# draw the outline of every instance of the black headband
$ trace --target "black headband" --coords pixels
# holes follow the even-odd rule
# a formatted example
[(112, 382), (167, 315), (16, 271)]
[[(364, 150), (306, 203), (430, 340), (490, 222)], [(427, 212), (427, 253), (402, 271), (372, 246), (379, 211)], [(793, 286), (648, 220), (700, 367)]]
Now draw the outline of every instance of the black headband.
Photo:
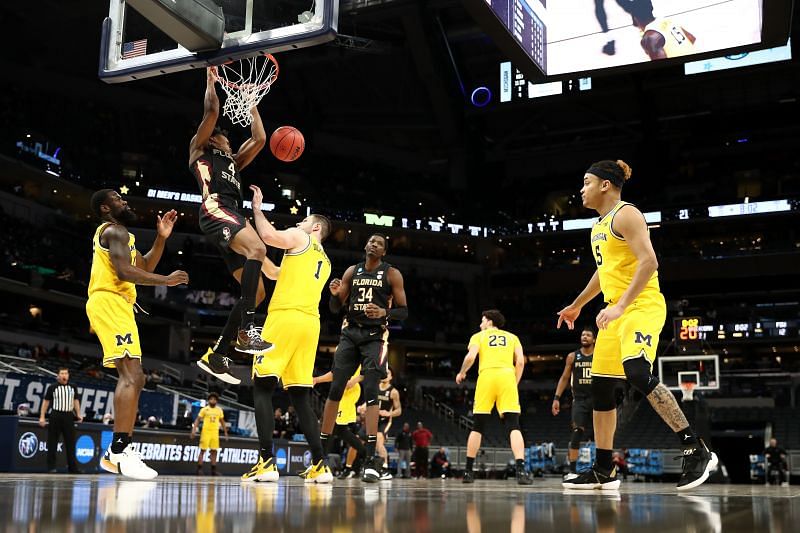
[(625, 181), (624, 179), (600, 167), (596, 166), (592, 166), (585, 172), (594, 175), (602, 179), (610, 181), (613, 184), (618, 187), (622, 187)]

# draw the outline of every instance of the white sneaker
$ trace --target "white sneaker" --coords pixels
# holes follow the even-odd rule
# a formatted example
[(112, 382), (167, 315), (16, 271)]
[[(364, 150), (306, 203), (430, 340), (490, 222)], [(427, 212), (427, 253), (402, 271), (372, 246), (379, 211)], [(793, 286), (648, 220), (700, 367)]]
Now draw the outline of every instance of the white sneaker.
[(147, 480), (156, 478), (158, 473), (143, 462), (138, 452), (137, 453), (130, 443), (121, 453), (112, 453), (110, 446), (101, 459), (100, 466), (106, 471), (135, 479)]
[(565, 474), (562, 479), (564, 481), (569, 481), (578, 477), (578, 475), (579, 474), (570, 472), (566, 474)]
[(380, 480), (391, 480), (393, 479), (393, 475), (387, 470), (382, 470), (380, 474)]

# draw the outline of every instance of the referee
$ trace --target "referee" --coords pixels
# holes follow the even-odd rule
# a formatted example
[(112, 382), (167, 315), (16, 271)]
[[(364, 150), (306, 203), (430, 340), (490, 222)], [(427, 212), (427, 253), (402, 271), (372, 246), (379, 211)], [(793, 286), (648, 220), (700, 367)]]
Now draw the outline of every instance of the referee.
[(75, 438), (74, 415), (77, 415), (78, 422), (82, 422), (83, 418), (80, 414), (80, 403), (77, 397), (77, 388), (69, 382), (69, 369), (62, 367), (58, 369), (57, 382), (48, 386), (46, 390), (40, 413), (39, 424), (42, 428), (46, 426), (45, 415), (52, 404), (47, 440), (47, 470), (52, 473), (56, 472), (56, 455), (59, 438), (63, 434), (64, 446), (67, 456), (68, 472), (74, 474), (78, 473), (75, 454)]

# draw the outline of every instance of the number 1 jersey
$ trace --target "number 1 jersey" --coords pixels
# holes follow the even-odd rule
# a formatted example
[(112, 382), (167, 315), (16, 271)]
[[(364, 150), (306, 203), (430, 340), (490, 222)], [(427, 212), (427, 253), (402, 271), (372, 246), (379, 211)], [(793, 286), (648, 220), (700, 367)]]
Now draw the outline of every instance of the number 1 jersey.
[(319, 304), (322, 292), (331, 274), (331, 264), (322, 246), (313, 236), (309, 235), (307, 247), (298, 252), (285, 254), (280, 267), (280, 271), (274, 292), (268, 308), (269, 313), (280, 310), (298, 310), (319, 317)]

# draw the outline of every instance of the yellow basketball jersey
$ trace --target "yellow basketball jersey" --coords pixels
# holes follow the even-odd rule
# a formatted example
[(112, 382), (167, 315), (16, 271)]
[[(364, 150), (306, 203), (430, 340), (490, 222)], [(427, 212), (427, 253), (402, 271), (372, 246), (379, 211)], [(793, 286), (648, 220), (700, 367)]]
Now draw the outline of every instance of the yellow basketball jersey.
[(223, 410), (218, 406), (213, 407), (205, 406), (199, 411), (199, 417), (202, 422), (202, 432), (208, 434), (218, 434), (224, 415)]
[(666, 18), (662, 19), (657, 19), (646, 26), (643, 32), (654, 31), (660, 34), (664, 37), (665, 43), (663, 48), (668, 58), (678, 57), (695, 53), (695, 46), (686, 34), (682, 26), (673, 22), (671, 19)]
[(468, 346), (478, 345), (479, 359), (479, 373), (487, 369), (514, 369), (514, 352), (516, 347), (521, 345), (517, 336), (506, 331), (496, 328), (491, 328), (479, 332), (473, 335), (470, 339)]
[[(340, 404), (342, 403), (350, 405), (354, 405), (358, 400), (360, 396), (361, 390), (360, 384), (355, 384), (354, 386), (344, 391)], [(354, 378), (358, 376), (361, 370), (361, 366), (359, 366), (354, 373), (352, 377)]]
[[(105, 291), (121, 295), (132, 304), (136, 301), (136, 288), (134, 283), (122, 281), (118, 277), (110, 257), (110, 250), (102, 246), (100, 242), (100, 236), (105, 228), (112, 223), (105, 222), (98, 227), (93, 238), (93, 257), (88, 292), (89, 296), (98, 291)], [(134, 235), (129, 232), (129, 244), (131, 265), (135, 265), (136, 256), (135, 239)]]
[[(615, 214), (623, 207), (630, 204), (620, 201), (611, 211), (594, 223), (591, 233), (591, 246), (597, 267), (601, 289), (604, 297), (604, 301), (611, 304), (616, 303), (629, 286), (638, 265), (638, 261), (623, 237), (613, 231), (612, 225)], [(645, 297), (652, 293), (660, 295), (658, 273), (654, 272), (637, 299)]]
[(331, 273), (331, 264), (322, 246), (313, 236), (309, 235), (308, 245), (301, 251), (294, 253), (286, 253), (282, 261), (276, 286), (268, 308), (268, 312), (280, 310), (298, 310), (318, 317), (321, 294)]

